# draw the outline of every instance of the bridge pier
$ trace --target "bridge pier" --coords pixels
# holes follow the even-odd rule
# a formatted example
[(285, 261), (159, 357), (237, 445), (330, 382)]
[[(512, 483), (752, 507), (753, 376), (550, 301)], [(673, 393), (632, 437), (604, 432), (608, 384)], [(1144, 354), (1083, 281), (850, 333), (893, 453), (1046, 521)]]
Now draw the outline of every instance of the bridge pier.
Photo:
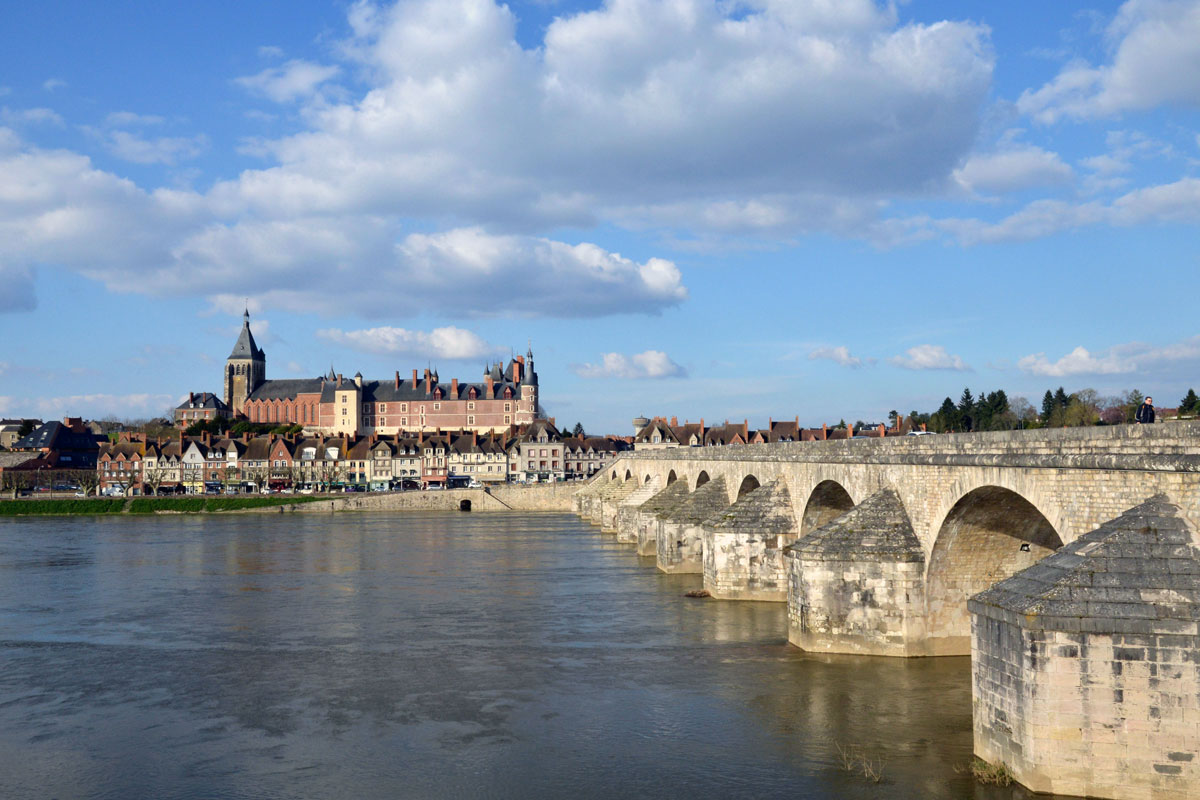
[(636, 521), (641, 506), (659, 492), (661, 488), (661, 479), (654, 475), (649, 481), (645, 482), (618, 504), (614, 524), (617, 542), (636, 544), (637, 540), (637, 532)]
[(658, 515), (666, 510), (675, 508), (688, 497), (687, 484), (681, 480), (676, 480), (639, 507), (632, 523), (636, 539), (638, 555), (647, 556), (655, 555), (657, 548)]
[(747, 492), (728, 508), (703, 523), (703, 565), (704, 587), (715, 598), (786, 602), (788, 580), (783, 548), (798, 537), (799, 532), (786, 485), (781, 478)]
[(807, 651), (892, 656), (929, 655), (925, 628), (924, 554), (899, 497), (891, 490), (880, 490), (849, 511), (784, 549), (788, 564), (788, 638), (791, 643)]
[(666, 510), (659, 515), (656, 536), (656, 565), (658, 570), (667, 573), (699, 574), (703, 572), (703, 534), (701, 523), (714, 514), (728, 507), (728, 498), (724, 478), (716, 478), (696, 488), (685, 501), (673, 509)]
[(600, 525), (602, 532), (609, 533), (616, 533), (616, 518), (621, 502), (640, 488), (636, 480), (627, 480), (622, 483), (618, 484), (602, 494), (599, 499), (597, 511), (592, 520)]
[(611, 486), (613, 481), (606, 477), (600, 477), (587, 485), (573, 496), (573, 508), (576, 514), (584, 519), (591, 519), (600, 493)]
[(1200, 550), (1195, 533), (1176, 506), (1159, 496), (1132, 509), (1012, 577), (971, 598), (974, 744), (976, 754), (988, 762), (1004, 764), (1018, 782), (1037, 792), (1130, 800), (1137, 798), (1187, 798), (1200, 796)]

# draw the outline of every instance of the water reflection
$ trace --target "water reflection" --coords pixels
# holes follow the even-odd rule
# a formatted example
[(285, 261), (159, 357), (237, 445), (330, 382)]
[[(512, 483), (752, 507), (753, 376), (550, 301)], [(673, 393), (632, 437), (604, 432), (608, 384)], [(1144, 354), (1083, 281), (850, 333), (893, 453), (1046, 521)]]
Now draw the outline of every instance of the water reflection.
[[(0, 521), (0, 797), (615, 797), (619, 796), (1014, 798), (1012, 790), (982, 791), (952, 768), (970, 760), (970, 699), (967, 659), (901, 660), (809, 656), (787, 645), (785, 610), (779, 604), (727, 603), (682, 597), (700, 577), (657, 574), (650, 561), (567, 515), (364, 515)], [(881, 785), (845, 771), (837, 747), (856, 747), (885, 764)]]

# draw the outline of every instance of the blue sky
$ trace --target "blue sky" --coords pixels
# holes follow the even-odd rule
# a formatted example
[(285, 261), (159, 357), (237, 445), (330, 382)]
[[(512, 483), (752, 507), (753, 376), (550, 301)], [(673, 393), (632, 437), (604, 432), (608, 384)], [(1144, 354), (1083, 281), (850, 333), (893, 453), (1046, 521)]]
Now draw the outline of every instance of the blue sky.
[(945, 2), (618, 0), (600, 3), (451, 1), (386, 3), (286, 2), (175, 4), (57, 2), (6, 7), (0, 41), (0, 415), (141, 417), (162, 412), (190, 390), (220, 391), (220, 370), (248, 302), (270, 377), (313, 376), (329, 368), (381, 377), (434, 363), (443, 377), (477, 378), (487, 360), (534, 347), (545, 403), (560, 422), (582, 420), (591, 431), (626, 432), (635, 414), (721, 419), (882, 420), (889, 410), (933, 410), (947, 394), (1001, 388), (1037, 403), (1047, 387), (1141, 390), (1170, 406), (1200, 380), (1196, 289), (1200, 266), (1200, 3), (1135, 0), (1122, 4)]

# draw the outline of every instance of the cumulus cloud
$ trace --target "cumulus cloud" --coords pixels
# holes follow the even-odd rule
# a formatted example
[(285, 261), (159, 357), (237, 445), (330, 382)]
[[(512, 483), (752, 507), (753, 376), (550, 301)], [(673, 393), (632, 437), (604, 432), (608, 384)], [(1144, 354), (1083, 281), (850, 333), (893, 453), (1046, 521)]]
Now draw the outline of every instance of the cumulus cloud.
[(166, 121), (163, 117), (156, 115), (144, 115), (128, 111), (116, 111), (108, 114), (105, 118), (105, 123), (110, 126), (117, 127), (143, 126), (160, 125)]
[(1035, 187), (1068, 183), (1074, 178), (1071, 168), (1061, 160), (1058, 154), (1031, 145), (1012, 147), (995, 152), (973, 155), (953, 173), (954, 180), (967, 191), (1004, 193)]
[(1140, 342), (1128, 343), (1114, 346), (1103, 352), (1094, 354), (1080, 345), (1054, 362), (1043, 353), (1030, 354), (1017, 361), (1018, 368), (1031, 374), (1058, 377), (1078, 375), (1103, 375), (1136, 373), (1164, 363), (1200, 360), (1200, 335), (1167, 345), (1159, 347)]
[(845, 346), (827, 347), (813, 348), (808, 354), (808, 360), (830, 360), (842, 366), (854, 368), (862, 366), (863, 362), (859, 357), (853, 356)]
[(138, 164), (152, 164), (157, 163), (173, 165), (180, 161), (192, 159), (203, 153), (208, 144), (207, 137), (201, 134), (189, 137), (163, 137), (147, 138), (128, 131), (116, 130), (105, 133), (103, 137), (106, 149), (118, 158)]
[(58, 78), (50, 78), (43, 81), (42, 88), (48, 92), (52, 92), (60, 88), (64, 88), (68, 85), (66, 81)]
[(571, 366), (572, 371), (583, 378), (626, 378), (630, 379), (686, 377), (687, 373), (686, 369), (672, 360), (664, 351), (648, 350), (628, 357), (619, 353), (604, 353), (599, 364), (584, 363)]
[(235, 83), (253, 92), (264, 96), (277, 103), (285, 103), (304, 98), (312, 94), (319, 85), (334, 78), (341, 70), (337, 65), (322, 65), (303, 60), (293, 59), (278, 67), (271, 67), (251, 76), (246, 76), (235, 79)]
[(923, 344), (906, 350), (905, 355), (892, 357), (887, 360), (891, 363), (904, 369), (919, 370), (943, 370), (968, 371), (972, 368), (965, 363), (960, 356), (948, 354), (943, 345), (937, 345)]
[(427, 332), (387, 326), (349, 331), (337, 329), (324, 329), (317, 332), (319, 337), (357, 351), (381, 355), (398, 356), (418, 356), (424, 358), (451, 359), (474, 359), (500, 354), (502, 349), (488, 343), (474, 332), (453, 326), (439, 327)]
[(1053, 123), (1064, 117), (1077, 118), (1107, 117), (1131, 110), (1143, 110), (1166, 104), (1196, 108), (1200, 103), (1200, 5), (1190, 0), (1131, 0), (1123, 4), (1105, 33), (1113, 53), (1112, 62), (1099, 66), (1078, 62), (1068, 65), (1052, 80), (1040, 88), (1024, 92), (1017, 103), (1018, 110), (1044, 123)]

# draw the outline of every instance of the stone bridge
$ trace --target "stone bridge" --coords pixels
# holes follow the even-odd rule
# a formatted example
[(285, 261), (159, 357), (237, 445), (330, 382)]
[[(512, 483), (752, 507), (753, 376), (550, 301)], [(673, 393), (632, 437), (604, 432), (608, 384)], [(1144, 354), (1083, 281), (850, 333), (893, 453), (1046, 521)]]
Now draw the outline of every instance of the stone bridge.
[(656, 559), (662, 571), (703, 572), (705, 587), (717, 598), (789, 601), (790, 639), (805, 649), (893, 655), (969, 654), (971, 634), (966, 600), (1153, 496), (1163, 496), (1193, 522), (1200, 520), (1200, 422), (1177, 422), (1150, 426), (1120, 426), (657, 450), (627, 454), (576, 495), (574, 510)]

